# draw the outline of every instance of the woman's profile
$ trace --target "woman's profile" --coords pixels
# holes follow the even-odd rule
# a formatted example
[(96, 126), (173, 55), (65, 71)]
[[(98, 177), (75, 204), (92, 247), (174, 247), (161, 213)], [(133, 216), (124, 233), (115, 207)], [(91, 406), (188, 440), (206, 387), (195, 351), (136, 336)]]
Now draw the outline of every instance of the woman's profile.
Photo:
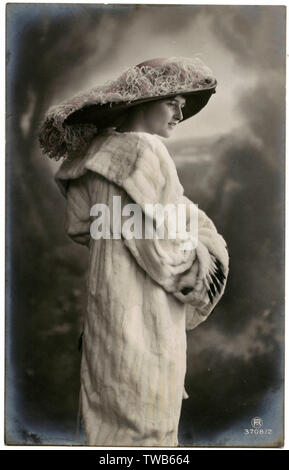
[[(88, 247), (87, 303), (82, 340), (80, 408), (85, 438), (89, 446), (178, 446), (178, 427), (182, 402), (186, 395), (184, 384), (186, 368), (186, 331), (196, 327), (207, 318), (223, 295), (227, 279), (229, 258), (226, 243), (206, 214), (185, 197), (174, 163), (160, 137), (169, 138), (180, 123), (201, 111), (215, 91), (217, 83), (209, 68), (196, 58), (175, 57), (150, 60), (129, 68), (118, 78), (49, 110), (40, 132), (40, 142), (44, 152), (54, 160), (64, 159), (55, 179), (67, 201), (65, 229), (68, 235), (76, 242)], [(167, 216), (162, 217), (158, 211), (150, 211), (156, 206), (161, 207), (185, 208), (187, 230), (171, 233)], [(163, 228), (163, 237), (149, 235), (158, 233)]]

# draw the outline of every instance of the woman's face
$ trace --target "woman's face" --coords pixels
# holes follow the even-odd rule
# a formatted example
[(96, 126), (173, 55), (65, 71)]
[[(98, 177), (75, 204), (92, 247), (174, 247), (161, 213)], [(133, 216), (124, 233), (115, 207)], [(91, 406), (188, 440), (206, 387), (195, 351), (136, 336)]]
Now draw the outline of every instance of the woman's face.
[(183, 119), (182, 110), (185, 104), (185, 99), (182, 95), (177, 95), (177, 96), (170, 98), (147, 103), (144, 108), (143, 115), (143, 120), (146, 128), (146, 132), (148, 132), (152, 134), (156, 134), (162, 137), (170, 137), (177, 124)]

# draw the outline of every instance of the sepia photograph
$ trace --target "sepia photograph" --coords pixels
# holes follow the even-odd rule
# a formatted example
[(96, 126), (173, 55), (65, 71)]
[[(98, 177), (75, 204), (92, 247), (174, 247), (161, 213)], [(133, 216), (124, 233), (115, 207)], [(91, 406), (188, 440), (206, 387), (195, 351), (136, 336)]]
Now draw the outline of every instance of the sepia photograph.
[(286, 100), (286, 6), (240, 5), (57, 3), (6, 3), (6, 147), (5, 312), (5, 446), (67, 446), (103, 448), (280, 448), (284, 447), (285, 293), (285, 122)]

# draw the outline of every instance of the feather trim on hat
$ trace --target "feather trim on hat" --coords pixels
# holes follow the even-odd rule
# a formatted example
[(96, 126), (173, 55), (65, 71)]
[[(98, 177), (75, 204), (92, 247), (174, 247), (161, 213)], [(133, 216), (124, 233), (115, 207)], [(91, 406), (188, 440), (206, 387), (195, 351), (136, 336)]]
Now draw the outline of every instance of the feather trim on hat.
[(72, 99), (59, 105), (50, 108), (40, 129), (39, 138), (41, 149), (51, 158), (57, 160), (71, 156), (79, 152), (85, 152), (90, 144), (92, 139), (98, 133), (98, 128), (92, 124), (66, 124), (66, 119), (75, 112), (87, 106), (96, 105), (130, 103), (138, 100), (156, 97), (162, 97), (173, 94), (182, 94), (202, 90), (210, 89), (216, 81), (210, 69), (198, 58), (172, 57), (163, 61), (160, 65), (156, 66), (143, 65), (130, 67), (116, 80), (108, 81), (105, 85), (94, 88), (87, 92), (79, 94)]

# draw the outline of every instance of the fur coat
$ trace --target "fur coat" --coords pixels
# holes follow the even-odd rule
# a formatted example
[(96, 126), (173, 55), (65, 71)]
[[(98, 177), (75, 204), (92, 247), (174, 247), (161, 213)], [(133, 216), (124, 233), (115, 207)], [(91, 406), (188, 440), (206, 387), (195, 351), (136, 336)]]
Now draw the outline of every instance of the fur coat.
[(89, 246), (89, 261), (87, 281), (88, 298), (84, 321), (80, 400), (83, 425), (88, 444), (98, 446), (178, 446), (178, 426), (184, 390), (184, 383), (186, 368), (186, 329), (192, 329), (205, 320), (223, 295), (227, 279), (229, 258), (225, 241), (202, 210), (198, 210), (198, 246), (193, 250), (180, 250), (180, 240), (132, 239), (124, 231), (118, 239), (109, 238), (97, 240), (91, 237), (92, 209), (93, 204), (105, 204), (112, 212), (114, 196), (120, 196), (122, 208), (127, 204), (135, 203), (140, 206), (144, 218), (147, 203), (175, 204), (183, 203), (188, 209), (191, 203), (183, 194), (174, 163), (165, 146), (157, 136), (139, 132), (119, 133), (109, 129), (95, 138), (86, 154), (63, 162), (56, 176), (56, 180), (63, 194), (67, 198), (66, 229), (68, 235), (76, 242)]

